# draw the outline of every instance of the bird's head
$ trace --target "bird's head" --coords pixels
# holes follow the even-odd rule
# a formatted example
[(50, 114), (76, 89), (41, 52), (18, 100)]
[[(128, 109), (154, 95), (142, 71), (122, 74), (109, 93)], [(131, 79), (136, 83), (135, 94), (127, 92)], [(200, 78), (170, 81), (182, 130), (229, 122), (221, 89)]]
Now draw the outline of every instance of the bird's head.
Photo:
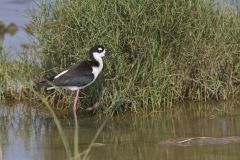
[(101, 58), (105, 56), (106, 51), (104, 47), (101, 45), (96, 45), (90, 49), (89, 54), (90, 52), (90, 57), (93, 59)]

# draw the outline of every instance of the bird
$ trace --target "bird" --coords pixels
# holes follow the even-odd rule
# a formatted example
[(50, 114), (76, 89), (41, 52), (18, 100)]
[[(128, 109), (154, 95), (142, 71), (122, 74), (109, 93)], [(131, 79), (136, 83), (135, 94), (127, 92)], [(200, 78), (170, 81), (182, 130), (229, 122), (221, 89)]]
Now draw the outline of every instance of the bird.
[(51, 86), (48, 87), (47, 90), (51, 90), (57, 88), (61, 88), (73, 91), (76, 91), (76, 95), (74, 101), (73, 111), (76, 112), (77, 110), (77, 104), (79, 95), (79, 91), (90, 85), (95, 82), (98, 76), (101, 72), (103, 68), (103, 57), (105, 56), (106, 52), (106, 51), (103, 45), (94, 45), (89, 51), (90, 59), (92, 60), (87, 60), (83, 61), (78, 64), (73, 65), (67, 68), (58, 74), (49, 81), (48, 82)]

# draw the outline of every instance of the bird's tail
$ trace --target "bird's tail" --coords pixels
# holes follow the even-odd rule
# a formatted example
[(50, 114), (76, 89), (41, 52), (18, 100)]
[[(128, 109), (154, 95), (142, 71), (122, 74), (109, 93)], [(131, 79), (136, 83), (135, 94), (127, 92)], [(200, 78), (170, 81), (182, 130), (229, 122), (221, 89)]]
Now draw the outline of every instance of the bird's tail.
[(36, 82), (34, 85), (35, 88), (39, 89), (43, 88), (47, 88), (51, 86), (48, 82), (49, 81), (43, 80), (45, 81)]
[(51, 75), (44, 78), (45, 79), (39, 82), (37, 82), (34, 84), (34, 88), (37, 89), (44, 89), (49, 90), (54, 89), (52, 82), (54, 80), (55, 74), (53, 75)]
[(42, 89), (51, 90), (55, 88), (55, 87), (52, 86), (54, 85), (50, 84), (52, 83), (46, 80), (43, 81), (37, 82), (34, 84), (34, 88), (38, 89)]

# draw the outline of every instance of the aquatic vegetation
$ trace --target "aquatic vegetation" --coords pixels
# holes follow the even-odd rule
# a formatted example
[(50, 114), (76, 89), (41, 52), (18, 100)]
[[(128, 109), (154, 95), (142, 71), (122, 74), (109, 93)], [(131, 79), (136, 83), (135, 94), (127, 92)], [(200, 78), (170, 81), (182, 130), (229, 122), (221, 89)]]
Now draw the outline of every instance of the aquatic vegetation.
[(0, 34), (3, 34), (5, 31), (5, 25), (0, 19)]
[(5, 26), (4, 22), (0, 20), (0, 39), (3, 39), (4, 38), (4, 34), (8, 33), (13, 36), (14, 35), (15, 35), (18, 29), (17, 25), (14, 23), (10, 23), (9, 25)]
[(12, 99), (21, 100), (26, 99), (30, 100), (34, 98), (32, 92), (28, 89), (32, 88), (33, 81), (41, 76), (40, 74), (42, 71), (39, 65), (33, 60), (26, 55), (22, 54), (19, 58), (18, 60), (10, 60), (8, 57), (7, 53), (1, 47), (0, 49), (0, 100), (2, 101), (6, 99)]
[(33, 32), (39, 41), (42, 47), (42, 61), (46, 70), (50, 73), (59, 70), (79, 61), (86, 57), (87, 49), (94, 44), (100, 42), (107, 46), (108, 50), (108, 58), (104, 75), (98, 81), (96, 85), (84, 91), (86, 93), (83, 97), (82, 102), (83, 106), (89, 107), (93, 105), (99, 106), (105, 111), (123, 111), (127, 109), (134, 111), (141, 109), (148, 109), (153, 110), (158, 109), (162, 106), (170, 106), (173, 101), (188, 99), (198, 100), (217, 99), (226, 99), (231, 96), (239, 95), (240, 61), (240, 43), (239, 16), (232, 12), (227, 12), (219, 8), (214, 7), (213, 2), (195, 0), (193, 1), (185, 0), (181, 1), (175, 0), (167, 1), (152, 0), (128, 1), (116, 1), (108, 0), (103, 2), (97, 1), (76, 1), (78, 0), (66, 1), (56, 0), (50, 4), (40, 4), (38, 9), (33, 12), (31, 16), (33, 21)]
[(15, 23), (10, 23), (6, 28), (6, 30), (5, 28), (6, 32), (13, 36), (14, 35), (15, 35), (18, 29), (18, 28)]

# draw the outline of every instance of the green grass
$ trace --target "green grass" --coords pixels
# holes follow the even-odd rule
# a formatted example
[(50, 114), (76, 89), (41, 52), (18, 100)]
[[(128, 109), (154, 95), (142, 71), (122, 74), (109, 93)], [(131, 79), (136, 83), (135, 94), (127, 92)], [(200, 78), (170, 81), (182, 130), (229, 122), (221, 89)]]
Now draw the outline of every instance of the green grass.
[(31, 12), (31, 16), (33, 23), (32, 32), (39, 41), (41, 48), (41, 53), (40, 58), (42, 62), (41, 69), (45, 71), (39, 75), (49, 74), (59, 71), (71, 64), (76, 63), (88, 57), (87, 52), (91, 46), (97, 43), (105, 44), (108, 52), (104, 62), (105, 67), (102, 74), (94, 85), (86, 89), (81, 97), (81, 106), (86, 107), (94, 106), (104, 112), (111, 113), (120, 112), (128, 110), (134, 111), (145, 110), (158, 110), (163, 106), (171, 106), (173, 102), (180, 101), (188, 99), (201, 101), (209, 99), (226, 99), (233, 96), (239, 95), (240, 65), (240, 21), (239, 16), (230, 11), (215, 7), (212, 2), (196, 0), (144, 0), (122, 1), (108, 0), (104, 1), (92, 0), (81, 1), (75, 0), (68, 1), (56, 0), (47, 5), (40, 2), (37, 8)]
[(33, 87), (25, 84), (27, 83), (25, 82), (31, 83), (29, 82), (33, 83), (34, 79), (38, 78), (40, 74), (42, 71), (40, 67), (37, 63), (28, 56), (24, 54), (20, 54), (22, 55), (18, 57), (20, 59), (13, 60), (9, 59), (7, 54), (5, 50), (0, 48), (0, 101), (3, 101), (9, 99), (21, 100), (26, 99), (31, 100), (33, 96), (32, 91), (31, 93), (29, 89)]
[[(72, 63), (76, 63), (86, 58), (88, 49), (96, 43), (102, 43), (108, 48), (108, 54), (104, 61), (105, 63), (104, 75), (99, 79), (97, 84), (85, 91), (86, 95), (82, 101), (83, 106), (90, 106), (96, 102), (105, 111), (122, 111), (128, 109), (135, 111), (142, 109), (156, 110), (163, 106), (169, 106), (175, 101), (187, 99), (199, 100), (216, 99), (226, 99), (231, 96), (239, 95), (239, 85), (240, 71), (239, 67), (240, 53), (240, 20), (238, 16), (229, 11), (224, 11), (213, 6), (211, 2), (202, 2), (198, 0), (188, 1), (190, 0), (149, 0), (117, 1), (111, 0), (103, 1), (91, 0), (83, 1), (72, 0), (64, 3), (60, 0), (56, 0), (50, 5), (40, 5), (40, 7), (32, 16), (34, 27), (34, 32), (41, 44), (43, 55), (43, 62), (47, 64), (46, 70), (53, 68), (59, 70), (66, 67)], [(52, 63), (50, 65), (48, 59), (51, 59)]]

